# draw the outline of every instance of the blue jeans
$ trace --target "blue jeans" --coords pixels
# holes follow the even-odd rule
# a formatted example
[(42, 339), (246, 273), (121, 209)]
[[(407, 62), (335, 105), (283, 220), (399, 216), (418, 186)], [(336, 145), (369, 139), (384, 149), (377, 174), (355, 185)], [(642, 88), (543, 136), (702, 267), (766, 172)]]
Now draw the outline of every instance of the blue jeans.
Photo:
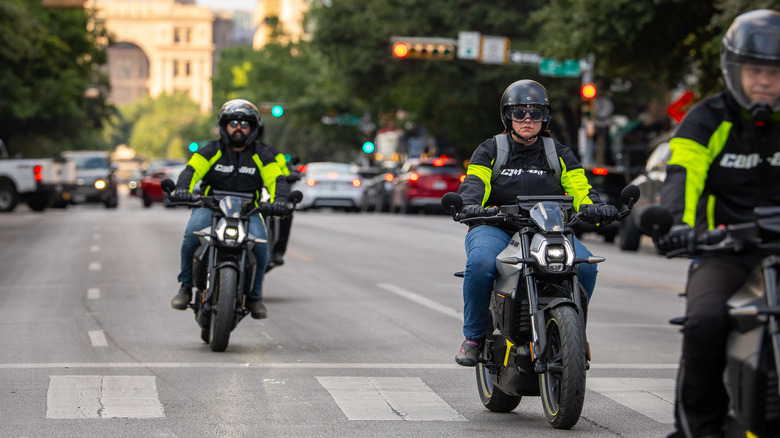
[[(178, 280), (183, 286), (192, 288), (193, 282), (193, 261), (194, 255), (199, 245), (199, 238), (192, 233), (201, 230), (211, 225), (212, 210), (205, 208), (194, 208), (186, 227), (181, 248), (181, 266)], [(257, 244), (251, 249), (256, 259), (256, 270), (254, 283), (251, 293), (246, 297), (250, 299), (262, 299), (262, 281), (269, 259), (268, 243)], [(248, 233), (259, 239), (268, 239), (264, 222), (258, 213), (250, 217)]]
[[(475, 340), (483, 338), (486, 334), (488, 322), (490, 300), (497, 272), (496, 263), (496, 257), (509, 243), (511, 235), (501, 229), (487, 225), (482, 225), (474, 228), (467, 233), (465, 240), (465, 246), (467, 258), (463, 284), (464, 314), (463, 332), (466, 338)], [(589, 301), (595, 287), (597, 274), (597, 268), (595, 264), (581, 263), (578, 268), (580, 282), (587, 292)], [(573, 243), (575, 252), (578, 257), (587, 257), (592, 255), (575, 236)]]

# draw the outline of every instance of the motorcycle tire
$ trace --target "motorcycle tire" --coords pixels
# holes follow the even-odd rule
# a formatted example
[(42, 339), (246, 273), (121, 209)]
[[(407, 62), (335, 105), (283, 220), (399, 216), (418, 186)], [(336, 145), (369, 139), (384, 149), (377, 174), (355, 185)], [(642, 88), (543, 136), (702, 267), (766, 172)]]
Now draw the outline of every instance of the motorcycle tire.
[(494, 386), (493, 375), (488, 367), (484, 366), (484, 362), (492, 363), (492, 345), (488, 344), (483, 349), (481, 357), (483, 360), (477, 364), (476, 371), (477, 383), (481, 401), (486, 408), (491, 411), (504, 413), (513, 411), (519, 404), (522, 397), (507, 394)]
[(540, 375), (540, 391), (545, 414), (550, 425), (557, 429), (570, 429), (578, 422), (583, 407), (586, 387), (586, 365), (587, 349), (583, 324), (583, 320), (572, 306), (560, 306), (550, 310), (546, 318), (546, 350), (543, 356), (548, 361), (548, 370)]
[(218, 278), (217, 289), (214, 295), (211, 315), (209, 341), (209, 345), (212, 351), (219, 352), (225, 351), (228, 345), (230, 334), (234, 326), (235, 311), (236, 303), (237, 271), (231, 267), (224, 267), (218, 270)]

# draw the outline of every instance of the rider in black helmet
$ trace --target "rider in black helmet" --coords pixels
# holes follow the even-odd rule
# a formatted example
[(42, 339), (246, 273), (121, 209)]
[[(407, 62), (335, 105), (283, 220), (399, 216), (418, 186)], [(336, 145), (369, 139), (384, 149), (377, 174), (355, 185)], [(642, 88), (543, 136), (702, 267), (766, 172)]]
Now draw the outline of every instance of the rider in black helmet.
[[(585, 206), (593, 206), (597, 214), (608, 222), (616, 220), (618, 212), (614, 206), (603, 203), (588, 182), (582, 167), (570, 148), (551, 138), (548, 129), (550, 121), (551, 108), (546, 89), (536, 81), (526, 79), (513, 82), (503, 93), (500, 103), (500, 116), (505, 132), (481, 143), (474, 152), (469, 162), (466, 176), (458, 191), (464, 202), (460, 217), (484, 216), (486, 206), (514, 204), (519, 195), (562, 195), (566, 193), (574, 197), (574, 204), (578, 211)], [(463, 285), (464, 311), (463, 331), (465, 338), (456, 356), (456, 363), (463, 366), (476, 366), (487, 333), (490, 297), (496, 273), (496, 257), (507, 245), (516, 230), (511, 226), (475, 225), (470, 227), (465, 243), (467, 259)], [(579, 264), (580, 282), (590, 297), (595, 287), (597, 272), (595, 264)], [(575, 237), (574, 246), (578, 257), (589, 257), (590, 253)], [(503, 161), (499, 156), (499, 141), (508, 146)], [(550, 157), (546, 154), (545, 143), (550, 149)], [(557, 167), (553, 165), (552, 159), (558, 159)]]
[[(752, 220), (754, 206), (780, 205), (780, 67), (780, 13), (772, 10), (757, 10), (738, 15), (727, 31), (722, 42), (721, 67), (727, 91), (708, 97), (688, 112), (670, 142), (671, 153), (660, 202), (673, 214), (674, 224), (668, 235), (656, 242), (661, 252), (687, 247), (698, 232)], [(725, 348), (729, 325), (726, 301), (746, 282), (749, 274), (762, 258), (760, 254), (720, 255), (694, 260), (690, 265), (686, 290), (686, 313), (683, 328), (683, 347), (678, 375), (675, 411), (676, 430), (670, 437), (721, 437), (729, 406), (729, 396), (723, 384), (723, 376), (726, 360)]]
[[(192, 155), (185, 170), (181, 172), (171, 199), (175, 201), (185, 201), (191, 199), (191, 193), (198, 181), (202, 180), (201, 188), (205, 196), (216, 190), (250, 193), (255, 195), (255, 202), (259, 202), (264, 186), (268, 192), (274, 205), (274, 213), (281, 215), (289, 212), (286, 200), (289, 193), (289, 185), (285, 174), (272, 151), (259, 142), (264, 127), (256, 106), (247, 100), (236, 99), (224, 103), (218, 114), (220, 139), (212, 141)], [(210, 224), (212, 212), (207, 208), (195, 208), (192, 213), (186, 229), (181, 249), (181, 268), (178, 279), (181, 284), (180, 290), (172, 300), (171, 305), (175, 310), (186, 310), (192, 297), (192, 279), (193, 257), (200, 240), (192, 232), (205, 228)], [(262, 301), (262, 281), (269, 259), (268, 243), (254, 244), (252, 251), (257, 261), (254, 285), (246, 300), (253, 319), (267, 318), (267, 310)], [(261, 215), (257, 214), (250, 218), (249, 233), (263, 240), (268, 239)]]

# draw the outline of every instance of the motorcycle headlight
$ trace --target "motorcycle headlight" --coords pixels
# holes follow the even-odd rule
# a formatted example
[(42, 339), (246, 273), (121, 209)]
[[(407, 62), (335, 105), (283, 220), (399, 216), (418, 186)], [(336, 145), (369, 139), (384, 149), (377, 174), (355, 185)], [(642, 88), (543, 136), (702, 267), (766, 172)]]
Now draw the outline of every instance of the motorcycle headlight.
[(223, 218), (217, 226), (216, 233), (219, 241), (229, 246), (235, 246), (242, 242), (247, 237), (241, 223), (228, 225), (226, 221)]
[(237, 227), (229, 226), (225, 228), (225, 237), (231, 239), (236, 239), (238, 235), (238, 231)]
[(548, 264), (553, 263), (565, 263), (566, 251), (562, 245), (548, 245), (545, 252), (545, 258)]

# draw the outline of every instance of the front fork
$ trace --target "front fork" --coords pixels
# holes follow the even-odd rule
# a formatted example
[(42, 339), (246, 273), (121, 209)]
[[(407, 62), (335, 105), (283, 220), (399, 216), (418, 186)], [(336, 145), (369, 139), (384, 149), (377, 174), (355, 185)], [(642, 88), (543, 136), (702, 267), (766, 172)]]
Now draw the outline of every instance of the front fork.
[[(778, 295), (777, 283), (778, 279), (777, 266), (780, 262), (779, 257), (771, 256), (764, 259), (763, 266), (764, 281), (767, 305), (768, 309), (780, 307), (780, 299)], [(777, 316), (773, 314), (769, 314), (767, 327), (773, 348), (773, 357), (776, 371), (778, 378), (778, 393), (780, 393), (780, 327)]]

